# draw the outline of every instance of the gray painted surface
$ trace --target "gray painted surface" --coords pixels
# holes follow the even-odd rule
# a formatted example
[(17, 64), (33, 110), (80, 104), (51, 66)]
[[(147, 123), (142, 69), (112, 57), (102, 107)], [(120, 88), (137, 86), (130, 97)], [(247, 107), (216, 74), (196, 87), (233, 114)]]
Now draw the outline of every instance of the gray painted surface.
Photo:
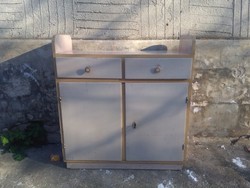
[(61, 102), (62, 120), (64, 135), (65, 160), (108, 160), (121, 161), (121, 96), (121, 87), (119, 83), (78, 83), (74, 82), (64, 83), (59, 83)]
[(98, 39), (147, 39), (176, 38), (184, 34), (193, 34), (200, 38), (249, 38), (249, 31), (250, 25), (249, 14), (250, 0), (147, 0), (52, 0), (1, 0), (0, 5), (0, 38), (50, 38), (56, 34), (71, 34), (73, 38)]
[(192, 58), (127, 58), (125, 64), (125, 77), (128, 79), (189, 79), (191, 75), (192, 62)]
[[(186, 99), (188, 92), (188, 83), (126, 83), (126, 156), (126, 160), (131, 161), (183, 161), (183, 151), (182, 147), (184, 143), (184, 132), (186, 124)], [(136, 127), (131, 126), (136, 122)]]
[[(58, 77), (75, 78), (120, 78), (122, 77), (121, 66), (121, 59), (119, 58), (83, 58), (79, 57), (69, 58), (62, 57), (61, 59), (60, 57), (56, 59), (57, 75)], [(89, 72), (84, 70), (88, 68)]]

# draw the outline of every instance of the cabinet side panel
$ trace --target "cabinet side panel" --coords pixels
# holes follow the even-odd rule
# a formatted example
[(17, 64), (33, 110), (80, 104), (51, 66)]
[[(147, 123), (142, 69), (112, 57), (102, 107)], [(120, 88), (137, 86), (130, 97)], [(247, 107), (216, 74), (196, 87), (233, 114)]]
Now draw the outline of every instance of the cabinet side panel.
[(59, 86), (61, 98), (62, 124), (63, 124), (65, 154), (66, 160), (121, 160), (121, 95), (120, 97), (121, 89), (120, 83), (78, 83), (68, 82), (66, 83), (60, 83)]
[(126, 86), (126, 116), (126, 152), (128, 161), (183, 161), (183, 151), (182, 146), (184, 143), (184, 133), (186, 122), (186, 100), (188, 89), (188, 83), (128, 83)]

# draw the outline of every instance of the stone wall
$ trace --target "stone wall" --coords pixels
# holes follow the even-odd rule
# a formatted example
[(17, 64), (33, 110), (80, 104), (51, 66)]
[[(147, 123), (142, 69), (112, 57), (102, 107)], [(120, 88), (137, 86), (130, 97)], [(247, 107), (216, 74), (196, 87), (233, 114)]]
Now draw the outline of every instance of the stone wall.
[(56, 98), (55, 80), (52, 59), (52, 52), (51, 41), (41, 40), (0, 40), (0, 108), (0, 129), (8, 128), (19, 125), (23, 128), (28, 122), (37, 120), (45, 122), (45, 127), (48, 132), (48, 137), (50, 142), (59, 142), (59, 131)]
[[(194, 65), (191, 106), (190, 113), (190, 136), (219, 136), (223, 137), (230, 136), (238, 136), (242, 134), (250, 133), (250, 92), (250, 50), (250, 40), (196, 40), (196, 51)], [(17, 124), (21, 125), (26, 123), (31, 120), (41, 120), (45, 121), (45, 127), (49, 134), (49, 142), (59, 142), (57, 103), (56, 95), (52, 54), (50, 40), (0, 40), (0, 109), (0, 129), (7, 128)]]
[(0, 38), (41, 38), (46, 39), (50, 38), (54, 35), (63, 33), (72, 35), (73, 38), (96, 39), (147, 39), (176, 38), (184, 34), (190, 34), (195, 35), (199, 38), (249, 38), (250, 21), (249, 16), (249, 0), (152, 0), (0, 0)]
[[(0, 0), (0, 7), (0, 129), (18, 124), (24, 124), (32, 120), (44, 120), (46, 129), (49, 133), (49, 138), (51, 142), (59, 141), (58, 126), (58, 118), (53, 66), (52, 62), (51, 39), (55, 34), (69, 34), (76, 39), (175, 39), (184, 34), (191, 34), (202, 40), (197, 40), (196, 53), (194, 65), (194, 75), (190, 130), (190, 135), (203, 136), (234, 136), (249, 133), (250, 117), (248, 113), (250, 109), (249, 79), (250, 73), (249, 61), (250, 61), (249, 40), (242, 40), (250, 37), (250, 0), (122, 0)], [(220, 39), (229, 39), (227, 40), (203, 40), (206, 39)]]
[(194, 69), (194, 75), (192, 98), (191, 134), (198, 136), (236, 136), (250, 133), (250, 62), (250, 40), (198, 40), (197, 42)]

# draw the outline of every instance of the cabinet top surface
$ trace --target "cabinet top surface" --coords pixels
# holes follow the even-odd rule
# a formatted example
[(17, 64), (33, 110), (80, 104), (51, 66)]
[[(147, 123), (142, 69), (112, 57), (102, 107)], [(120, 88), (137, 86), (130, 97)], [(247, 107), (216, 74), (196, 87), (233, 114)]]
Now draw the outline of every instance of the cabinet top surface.
[(125, 40), (117, 40), (109, 41), (91, 40), (72, 40), (70, 35), (56, 35), (53, 40), (53, 52), (54, 57), (120, 57), (124, 58), (129, 57), (184, 57), (194, 57), (194, 50), (195, 40), (191, 37), (185, 37), (179, 40)]
[(81, 51), (75, 50), (73, 51), (65, 51), (62, 53), (57, 53), (53, 55), (56, 57), (125, 57), (123, 58), (130, 57), (173, 57), (181, 57), (185, 58), (188, 57), (192, 57), (192, 54), (176, 52), (156, 51), (146, 51), (148, 52), (142, 51)]

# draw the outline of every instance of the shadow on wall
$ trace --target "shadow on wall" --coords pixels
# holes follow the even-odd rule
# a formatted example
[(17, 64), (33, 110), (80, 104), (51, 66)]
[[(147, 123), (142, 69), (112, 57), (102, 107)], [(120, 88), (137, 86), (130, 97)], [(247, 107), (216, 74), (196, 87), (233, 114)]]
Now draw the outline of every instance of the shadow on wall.
[[(50, 127), (50, 129), (58, 127), (58, 120), (56, 100), (56, 94), (52, 54), (52, 47), (50, 43), (46, 44), (34, 49), (34, 46), (40, 45), (36, 42), (32, 45), (30, 41), (6, 41), (1, 44), (7, 48), (1, 50), (0, 77), (0, 129), (9, 128), (18, 124), (22, 125), (32, 120), (40, 120), (45, 121), (46, 125)], [(19, 53), (25, 49), (33, 49), (33, 50), (23, 53)], [(20, 54), (22, 55), (15, 56), (15, 55)]]
[(118, 1), (114, 3), (93, 3), (85, 2), (87, 3), (79, 2), (75, 2), (75, 9), (73, 13), (75, 18), (73, 19), (74, 25), (74, 29), (72, 34), (73, 38), (96, 39), (135, 39), (141, 38), (141, 28), (140, 19), (141, 15), (140, 11), (141, 7), (141, 1), (127, 2), (126, 3)]
[(244, 7), (244, 2), (223, 1), (211, 2), (207, 3), (197, 1), (188, 3), (186, 2), (181, 3), (177, 1), (149, 1), (139, 0), (134, 3), (125, 5), (120, 3), (120, 0), (115, 4), (105, 4), (101, 10), (99, 5), (91, 3), (76, 2), (75, 8), (73, 12), (75, 17), (74, 22), (73, 38), (96, 39), (156, 39), (171, 38), (175, 39), (183, 35), (189, 34), (194, 35), (198, 38), (223, 38), (227, 39), (234, 38), (248, 38), (249, 32), (247, 28), (249, 17), (247, 13), (248, 9), (239, 7)]

